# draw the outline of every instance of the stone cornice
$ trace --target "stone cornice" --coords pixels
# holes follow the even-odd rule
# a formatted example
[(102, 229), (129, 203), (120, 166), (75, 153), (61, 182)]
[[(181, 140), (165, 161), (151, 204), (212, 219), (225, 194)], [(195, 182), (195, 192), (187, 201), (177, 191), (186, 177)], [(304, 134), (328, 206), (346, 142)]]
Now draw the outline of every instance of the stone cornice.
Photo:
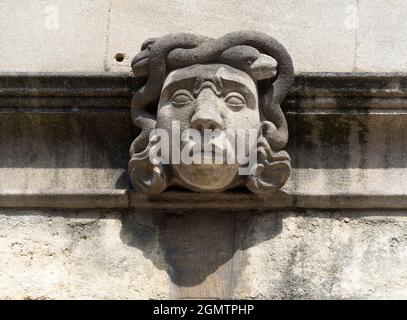
[(294, 173), (285, 190), (274, 196), (264, 198), (239, 190), (222, 193), (204, 194), (170, 190), (161, 195), (151, 199), (132, 190), (127, 178), (128, 146), (133, 138), (129, 107), (131, 88), (137, 85), (132, 77), (127, 74), (1, 74), (0, 75), (0, 121), (6, 121), (0, 130), (3, 157), (0, 164), (0, 208), (63, 208), (67, 209), (96, 208), (144, 209), (197, 208), (286, 210), (305, 209), (407, 209), (407, 166), (404, 160), (407, 148), (403, 142), (407, 125), (407, 74), (321, 73), (305, 73), (296, 75), (294, 86), (283, 105), (291, 130), (289, 145)]
[[(128, 74), (122, 73), (81, 74), (61, 73), (41, 73), (37, 74), (23, 73), (0, 73), (0, 112), (24, 111), (33, 112), (92, 112), (115, 111), (120, 112), (128, 110), (131, 93), (131, 88), (137, 86), (136, 80)], [(362, 113), (367, 112), (404, 112), (407, 108), (407, 74), (403, 73), (301, 73), (296, 75), (294, 85), (283, 105), (284, 109), (288, 112), (313, 113), (340, 112)]]

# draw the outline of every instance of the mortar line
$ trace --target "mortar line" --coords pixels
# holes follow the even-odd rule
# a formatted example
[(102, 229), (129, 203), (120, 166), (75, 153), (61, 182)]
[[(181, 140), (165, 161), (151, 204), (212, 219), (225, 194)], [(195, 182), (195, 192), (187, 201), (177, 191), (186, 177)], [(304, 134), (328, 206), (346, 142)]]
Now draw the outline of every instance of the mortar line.
[(106, 28), (105, 47), (105, 51), (103, 63), (103, 70), (106, 72), (110, 71), (108, 63), (109, 47), (109, 42), (110, 28), (111, 16), (111, 12), (112, 0), (109, 0), (108, 7), (107, 17), (106, 22)]
[(355, 0), (356, 11), (357, 15), (357, 27), (355, 28), (354, 41), (354, 52), (353, 67), (353, 71), (356, 72), (357, 72), (358, 69), (357, 64), (358, 51), (359, 41), (359, 30), (360, 26), (359, 9), (359, 0)]

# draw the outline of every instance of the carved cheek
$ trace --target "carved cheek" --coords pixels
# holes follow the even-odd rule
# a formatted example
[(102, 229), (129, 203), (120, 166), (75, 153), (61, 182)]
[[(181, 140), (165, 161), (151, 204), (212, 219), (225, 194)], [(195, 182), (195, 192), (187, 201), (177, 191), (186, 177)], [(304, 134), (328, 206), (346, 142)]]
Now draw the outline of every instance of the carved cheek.
[(244, 122), (246, 126), (246, 128), (251, 129), (257, 129), (257, 131), (260, 127), (260, 119), (259, 115), (258, 110), (248, 109), (246, 109), (242, 115), (242, 118), (244, 118)]
[(228, 127), (234, 129), (256, 129), (256, 130), (260, 128), (260, 121), (259, 116), (257, 110), (253, 110), (246, 107), (238, 112), (230, 111), (227, 107), (222, 109), (222, 113), (221, 113), (225, 123), (225, 127)]
[(226, 105), (222, 104), (223, 105), (219, 108), (219, 112), (222, 119), (223, 120), (224, 128), (233, 128), (234, 126), (234, 117), (233, 113)]

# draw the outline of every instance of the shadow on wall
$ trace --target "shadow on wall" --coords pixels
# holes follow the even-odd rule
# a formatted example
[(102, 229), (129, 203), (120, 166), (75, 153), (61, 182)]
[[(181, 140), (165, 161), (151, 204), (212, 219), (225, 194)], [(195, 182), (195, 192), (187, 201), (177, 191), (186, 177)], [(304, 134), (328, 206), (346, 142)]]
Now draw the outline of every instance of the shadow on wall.
[(267, 226), (262, 225), (261, 230), (256, 230), (256, 221), (261, 213), (242, 213), (208, 210), (200, 210), (196, 212), (168, 212), (154, 213), (148, 212), (122, 215), (122, 228), (120, 236), (124, 243), (142, 250), (144, 255), (153, 262), (156, 267), (166, 271), (175, 285), (182, 287), (189, 287), (199, 285), (209, 276), (217, 271), (222, 265), (229, 264), (217, 277), (217, 282), (223, 282), (225, 287), (233, 288), (235, 280), (241, 269), (246, 263), (244, 255), (240, 255), (239, 262), (235, 264), (230, 263), (237, 251), (247, 249), (278, 235), (282, 229), (282, 217), (276, 213), (268, 213), (269, 222)]

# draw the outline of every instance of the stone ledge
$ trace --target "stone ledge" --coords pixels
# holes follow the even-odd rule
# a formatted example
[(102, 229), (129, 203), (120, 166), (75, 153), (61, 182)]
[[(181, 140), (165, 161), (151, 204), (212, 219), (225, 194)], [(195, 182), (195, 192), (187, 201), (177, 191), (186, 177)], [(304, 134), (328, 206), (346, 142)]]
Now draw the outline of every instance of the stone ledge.
[[(0, 73), (0, 112), (24, 111), (29, 112), (101, 112), (105, 111), (114, 112), (127, 112), (129, 108), (131, 89), (138, 85), (137, 81), (127, 73), (41, 73), (36, 74), (26, 73)], [(294, 86), (282, 106), (288, 112), (310, 113), (342, 112), (353, 112), (351, 113), (402, 111), (407, 110), (407, 74), (403, 73), (302, 73), (296, 75)]]
[(95, 209), (100, 208), (121, 209), (221, 209), (242, 210), (249, 209), (272, 210), (321, 209), (407, 209), (407, 194), (401, 194), (334, 194), (290, 193), (280, 192), (274, 196), (263, 198), (247, 192), (239, 191), (230, 191), (222, 193), (195, 193), (184, 191), (168, 191), (159, 196), (149, 197), (132, 190), (84, 190), (80, 192), (69, 191), (29, 192), (0, 192), (0, 208), (52, 208), (75, 209)]
[(290, 134), (288, 150), (292, 158), (293, 172), (285, 187), (286, 192), (266, 199), (247, 193), (235, 191), (218, 194), (196, 194), (178, 191), (170, 191), (152, 200), (131, 190), (127, 174), (128, 148), (135, 135), (129, 112), (129, 102), (135, 79), (126, 74), (0, 74), (0, 114), (1, 118), (0, 143), (2, 150), (0, 161), (0, 208), (103, 208), (144, 209), (190, 208), (275, 209), (281, 210), (306, 208), (323, 209), (372, 209), (384, 208), (407, 209), (407, 176), (405, 158), (407, 147), (403, 138), (407, 133), (407, 74), (357, 74), (313, 73), (297, 74), (293, 88), (284, 103)]

